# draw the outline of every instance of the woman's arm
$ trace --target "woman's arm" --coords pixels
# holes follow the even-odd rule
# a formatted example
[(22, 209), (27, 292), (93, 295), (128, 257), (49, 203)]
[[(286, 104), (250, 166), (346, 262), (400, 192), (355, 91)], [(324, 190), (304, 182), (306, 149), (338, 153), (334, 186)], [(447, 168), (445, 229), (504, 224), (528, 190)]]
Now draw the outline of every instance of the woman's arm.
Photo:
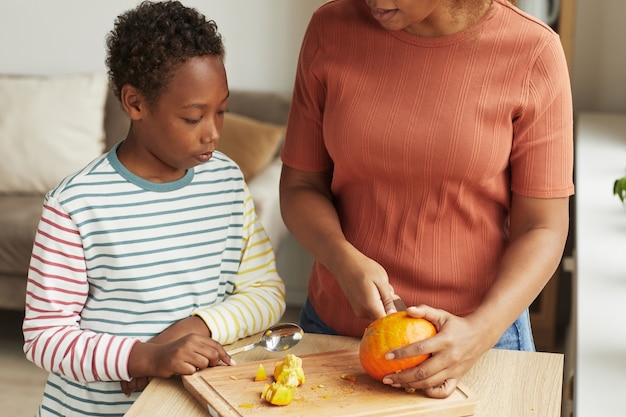
[(281, 212), (286, 226), (294, 236), (313, 257), (330, 271), (341, 287), (357, 316), (373, 319), (383, 316), (393, 309), (393, 290), (389, 284), (387, 273), (380, 265), (363, 254), (347, 241), (343, 233), (340, 220), (333, 202), (331, 187), (332, 171), (318, 172), (306, 172), (283, 165), (280, 186), (280, 196)]
[(510, 242), (502, 259), (496, 281), (487, 293), (478, 309), (471, 315), (474, 319), (497, 325), (493, 330), (495, 334), (491, 341), (497, 342), (497, 338), (534, 300), (552, 276), (561, 261), (569, 227), (569, 198), (541, 199), (524, 197), (513, 193), (510, 220)]
[(461, 318), (444, 311), (425, 306), (411, 307), (407, 311), (414, 317), (425, 317), (434, 323), (439, 331), (437, 335), (423, 342), (410, 345), (392, 352), (397, 358), (432, 353), (432, 357), (416, 367), (386, 378), (385, 382), (393, 385), (424, 389), (428, 395), (435, 397), (446, 397), (452, 393), (458, 380), (470, 369), (483, 353), (495, 345), (503, 333), (533, 301), (554, 273), (561, 259), (569, 227), (569, 209), (568, 198), (544, 199), (529, 198), (513, 194), (510, 221), (510, 242), (503, 256), (496, 280), (477, 309), (468, 316)]

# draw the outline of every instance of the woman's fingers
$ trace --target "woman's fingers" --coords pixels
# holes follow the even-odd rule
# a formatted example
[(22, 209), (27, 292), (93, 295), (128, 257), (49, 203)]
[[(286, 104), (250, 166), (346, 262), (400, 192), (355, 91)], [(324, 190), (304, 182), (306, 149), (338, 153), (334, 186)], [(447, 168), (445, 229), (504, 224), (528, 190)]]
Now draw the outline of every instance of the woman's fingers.
[(427, 361), (420, 365), (385, 377), (382, 382), (397, 388), (406, 388), (423, 390), (429, 397), (436, 398), (446, 398), (453, 392), (457, 385), (458, 379), (454, 377), (455, 371), (447, 368), (434, 374), (429, 374), (427, 370), (423, 366)]
[(450, 378), (445, 380), (440, 384), (431, 388), (427, 388), (423, 390), (426, 395), (432, 398), (446, 398), (450, 396), (454, 391), (458, 385), (458, 381), (454, 378)]

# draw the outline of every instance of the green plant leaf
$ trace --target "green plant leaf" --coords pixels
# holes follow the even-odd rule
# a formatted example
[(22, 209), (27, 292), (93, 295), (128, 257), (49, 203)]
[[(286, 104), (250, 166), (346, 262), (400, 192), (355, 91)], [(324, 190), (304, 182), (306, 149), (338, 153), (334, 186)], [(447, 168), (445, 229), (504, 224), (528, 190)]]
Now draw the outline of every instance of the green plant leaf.
[(623, 204), (626, 198), (626, 177), (621, 177), (623, 178), (617, 179), (614, 183), (613, 190), (613, 194), (618, 196), (622, 202)]

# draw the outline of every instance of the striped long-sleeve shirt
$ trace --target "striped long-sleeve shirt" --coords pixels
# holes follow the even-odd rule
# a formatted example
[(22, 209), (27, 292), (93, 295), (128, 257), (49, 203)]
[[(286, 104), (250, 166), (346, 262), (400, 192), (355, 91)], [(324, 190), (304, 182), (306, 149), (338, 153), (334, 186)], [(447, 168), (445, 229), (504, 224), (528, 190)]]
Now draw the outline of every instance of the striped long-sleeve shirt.
[(204, 320), (218, 342), (225, 344), (262, 330), (279, 320), (285, 308), (283, 282), (277, 274), (272, 246), (256, 215), (251, 197), (237, 166), (221, 153), (215, 153), (210, 161), (190, 170), (178, 181), (167, 183), (152, 183), (133, 175), (117, 160), (115, 149), (63, 181), (46, 195), (41, 219), (36, 235), (28, 278), (24, 326), (25, 352), (28, 359), (51, 372), (38, 415), (123, 415), (134, 399), (122, 395), (119, 380), (130, 380), (126, 363), (135, 341), (147, 341), (174, 323), (195, 314)]

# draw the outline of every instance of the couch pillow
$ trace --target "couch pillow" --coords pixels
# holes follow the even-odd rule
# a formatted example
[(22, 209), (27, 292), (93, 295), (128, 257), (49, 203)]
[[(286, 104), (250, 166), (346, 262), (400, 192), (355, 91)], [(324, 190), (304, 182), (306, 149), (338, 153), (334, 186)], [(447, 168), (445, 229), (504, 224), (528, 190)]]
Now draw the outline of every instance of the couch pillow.
[(71, 75), (45, 76), (0, 76), (0, 193), (45, 193), (57, 184), (61, 179), (86, 165), (104, 151), (104, 131), (103, 124), (105, 100), (107, 91), (107, 76), (103, 72)]
[(231, 113), (226, 113), (218, 147), (219, 150), (235, 161), (243, 172), (245, 180), (249, 181), (253, 178), (275, 158), (283, 140), (285, 127), (280, 125), (262, 122), (239, 114)]

